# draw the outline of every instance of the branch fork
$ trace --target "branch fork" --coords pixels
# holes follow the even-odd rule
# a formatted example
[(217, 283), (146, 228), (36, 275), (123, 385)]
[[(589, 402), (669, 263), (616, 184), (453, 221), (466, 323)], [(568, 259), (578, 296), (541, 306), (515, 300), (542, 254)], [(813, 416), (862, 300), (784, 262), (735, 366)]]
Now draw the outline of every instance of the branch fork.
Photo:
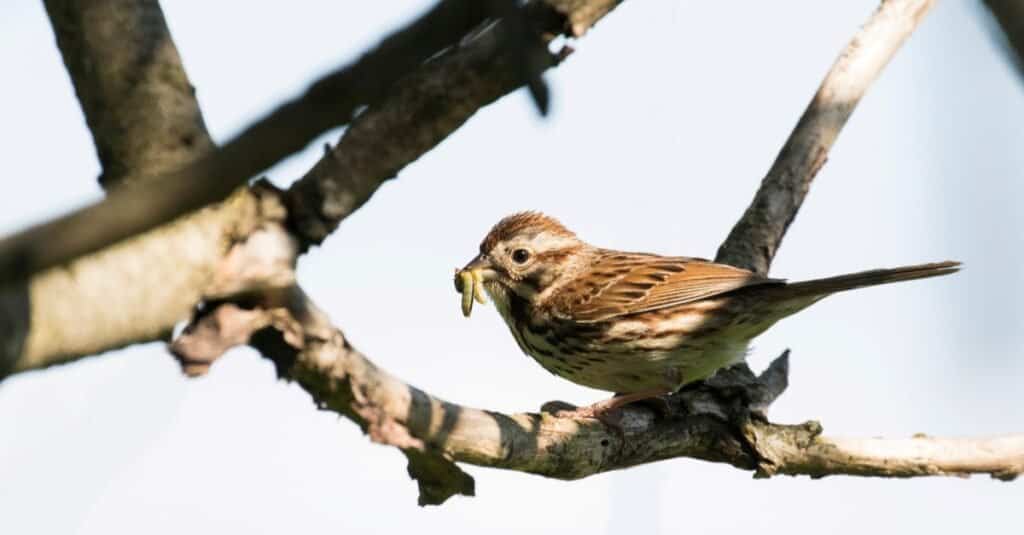
[[(192, 309), (191, 322), (169, 345), (187, 375), (202, 375), (229, 348), (248, 344), (273, 362), (279, 375), (307, 389), (319, 409), (335, 411), (356, 423), (376, 442), (399, 448), (408, 457), (408, 472), (420, 485), (420, 505), (439, 504), (454, 495), (473, 495), (473, 480), (456, 462), (506, 469), (569, 480), (665, 459), (685, 457), (729, 464), (763, 477), (784, 474), (904, 477), (985, 473), (1007, 481), (1024, 472), (1024, 435), (974, 439), (947, 439), (918, 436), (905, 439), (853, 439), (824, 436), (818, 422), (784, 426), (767, 421), (767, 411), (788, 383), (788, 352), (757, 376), (743, 364), (668, 397), (667, 416), (638, 405), (623, 407), (615, 430), (594, 419), (539, 413), (504, 414), (451, 404), (405, 383), (376, 366), (356, 349), (302, 290), (295, 277), (295, 261), (308, 246), (321, 241), (403, 167), (434, 147), (485, 105), (526, 84), (543, 111), (547, 96), (539, 75), (572, 51), (568, 46), (553, 57), (541, 43), (556, 35), (577, 38), (617, 5), (620, 0), (533, 0), (511, 12), (519, 3), (502, 0), (487, 3), (486, 9), (505, 9), (505, 24), (489, 24), (480, 4), (463, 0), (444, 0), (419, 21), (392, 36), (358, 62), (319, 81), (305, 95), (269, 114), (223, 147), (211, 152), (195, 99), (177, 92), (192, 127), (175, 166), (153, 159), (153, 169), (103, 170), (110, 183), (141, 175), (163, 175), (160, 184), (139, 183), (113, 193), (100, 204), (3, 241), (0, 278), (16, 279), (36, 273), (29, 289), (33, 309), (54, 312), (58, 319), (32, 317), (33, 336), (15, 355), (13, 370), (35, 368), (130, 343), (159, 338)], [(765, 273), (842, 127), (869, 86), (933, 5), (935, 0), (883, 0), (879, 8), (839, 56), (764, 179), (752, 203), (719, 249), (717, 260)], [(81, 317), (76, 291), (95, 289), (82, 273), (109, 275), (109, 267), (154, 254), (190, 262), (174, 268), (191, 276), (165, 289), (154, 305), (143, 291), (130, 300), (165, 312), (134, 334), (125, 325), (106, 338), (67, 336), (73, 324), (60, 317)], [(334, 124), (349, 124), (342, 138), (307, 174), (284, 193), (264, 183), (232, 190)], [(108, 107), (125, 101), (90, 83), (73, 63), (70, 70), (81, 94), (100, 94)], [(120, 129), (92, 128), (99, 147), (110, 146), (126, 154), (143, 154), (116, 139)], [(163, 64), (187, 81), (162, 25)], [(138, 232), (230, 195), (224, 202), (142, 235)], [(54, 25), (65, 40), (75, 37), (76, 23)], [(91, 269), (58, 267), (102, 247), (108, 248), (79, 260)], [(77, 62), (83, 47), (63, 45), (66, 61)], [(60, 343), (33, 346), (33, 340), (58, 338)], [(136, 244), (106, 246), (130, 235)], [(51, 10), (55, 23), (68, 17)]]

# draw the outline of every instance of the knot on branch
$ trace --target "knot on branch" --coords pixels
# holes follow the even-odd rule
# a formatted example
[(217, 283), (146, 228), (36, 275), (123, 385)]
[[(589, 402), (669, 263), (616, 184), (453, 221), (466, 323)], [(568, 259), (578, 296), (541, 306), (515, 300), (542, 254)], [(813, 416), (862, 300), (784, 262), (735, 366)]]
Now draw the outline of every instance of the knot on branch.
[(707, 380), (684, 388), (670, 399), (689, 415), (711, 415), (726, 422), (749, 461), (745, 467), (755, 469), (755, 478), (768, 478), (778, 473), (787, 453), (795, 449), (803, 450), (809, 448), (822, 431), (821, 423), (810, 421), (795, 425), (772, 424), (768, 421), (767, 414), (772, 403), (784, 392), (788, 385), (789, 353), (787, 349), (758, 376), (744, 363), (722, 370)]
[(679, 392), (670, 397), (670, 402), (688, 415), (696, 416), (709, 415), (722, 420), (734, 435), (748, 460), (745, 467), (755, 469), (755, 477), (766, 479), (777, 472), (778, 457), (771, 446), (778, 437), (779, 429), (787, 430), (787, 438), (795, 443), (805, 444), (821, 433), (821, 426), (816, 421), (794, 426), (784, 426), (768, 423), (768, 411), (772, 403), (784, 392), (788, 385), (789, 363), (789, 349), (778, 357), (759, 375), (755, 375), (745, 362), (720, 371), (705, 381), (685, 387)]

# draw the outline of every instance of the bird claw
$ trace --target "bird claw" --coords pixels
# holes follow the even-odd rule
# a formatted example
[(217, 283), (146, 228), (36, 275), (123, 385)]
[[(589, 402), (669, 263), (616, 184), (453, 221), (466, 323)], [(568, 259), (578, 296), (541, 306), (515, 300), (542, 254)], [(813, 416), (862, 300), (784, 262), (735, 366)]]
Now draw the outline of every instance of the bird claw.
[(642, 406), (650, 409), (657, 414), (659, 418), (667, 419), (677, 414), (677, 411), (670, 401), (668, 396), (657, 396), (633, 402), (634, 405)]
[(553, 401), (546, 403), (542, 406), (542, 411), (547, 412), (558, 418), (577, 419), (596, 419), (621, 437), (624, 436), (625, 431), (622, 425), (622, 412), (620, 407), (607, 405), (607, 400), (590, 405), (581, 407), (560, 401)]
[(638, 394), (620, 395), (586, 406), (580, 407), (561, 401), (551, 401), (544, 404), (540, 409), (560, 418), (585, 419), (597, 419), (611, 428), (621, 432), (623, 420), (623, 408), (630, 405), (641, 405), (652, 410), (659, 416), (666, 418), (671, 416), (674, 412), (670, 404), (662, 395), (643, 393)]

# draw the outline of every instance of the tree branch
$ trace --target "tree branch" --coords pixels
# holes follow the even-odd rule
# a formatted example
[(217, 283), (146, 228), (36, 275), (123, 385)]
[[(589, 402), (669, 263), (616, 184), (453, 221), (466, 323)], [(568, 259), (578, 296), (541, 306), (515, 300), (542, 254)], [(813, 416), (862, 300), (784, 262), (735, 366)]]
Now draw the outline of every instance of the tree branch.
[[(307, 243), (319, 243), (331, 233), (342, 220), (364, 204), (382, 184), (439, 143), (462, 125), (477, 111), (526, 82), (516, 64), (521, 52), (505, 46), (507, 30), (506, 25), (498, 24), (472, 36), (429, 61), (425, 67), (398, 82), (378, 104), (369, 108), (353, 121), (340, 140), (305, 176), (292, 185), (286, 196), (291, 226)], [(543, 69), (551, 66), (554, 61), (545, 49), (541, 58)]]
[(374, 365), (343, 336), (297, 286), (266, 294), (244, 308), (232, 303), (215, 305), (203, 311), (171, 348), (189, 370), (203, 372), (227, 347), (247, 342), (274, 362), (280, 376), (291, 378), (310, 393), (320, 409), (338, 412), (355, 422), (375, 442), (400, 448), (408, 456), (410, 475), (420, 483), (420, 504), (439, 504), (454, 494), (473, 495), (472, 479), (453, 463), (461, 462), (570, 480), (665, 459), (685, 457), (729, 464), (766, 478), (775, 475), (910, 477), (983, 473), (1008, 481), (1024, 472), (1024, 435), (977, 439), (945, 439), (917, 436), (907, 439), (852, 439), (821, 436), (821, 424), (784, 425), (767, 422), (764, 411), (786, 387), (789, 355), (780, 356), (759, 378), (738, 367), (720, 372), (709, 383), (689, 387), (669, 398), (668, 417), (644, 407), (623, 407), (615, 431), (596, 419), (554, 416), (547, 412), (504, 414), (465, 407), (444, 401), (405, 383)]
[[(134, 343), (166, 338), (174, 324), (187, 318), (207, 286), (207, 280), (234, 235), (257, 222), (242, 220), (254, 212), (241, 201), (197, 213), (180, 221), (70, 264), (0, 288), (0, 334), (6, 342), (0, 350), (0, 376)], [(60, 49), (91, 131), (103, 170), (100, 181), (105, 188), (167, 171), (192, 161), (213, 146), (158, 2), (151, 0), (46, 0), (46, 6)]]
[[(6, 334), (0, 361), (0, 378), (12, 372), (34, 369), (131, 344), (163, 338), (201, 302), (219, 292), (210, 285), (233, 244), (247, 240), (248, 234), (268, 223), (276, 223), (280, 210), (260, 188), (236, 191), (235, 200), (197, 213), (32, 278), (31, 296), (11, 291), (12, 285), (0, 293), (0, 334)], [(307, 176), (306, 182), (317, 182), (317, 189), (335, 179), (337, 196), (362, 197), (360, 203), (350, 205), (349, 212), (366, 200), (381, 183), (450, 134), (478, 109), (519, 87), (510, 81), (522, 81), (524, 73), (498, 43), (493, 27), (418, 68), (392, 91), (382, 92), (380, 101), (359, 115), (341, 142)], [(530, 3), (521, 11), (535, 31), (581, 32), (619, 2), (607, 0), (560, 1), (546, 0)], [(41, 230), (42, 241), (34, 246), (62, 248), (60, 237)], [(297, 185), (286, 199), (289, 204), (318, 207), (318, 201), (300, 199)], [(332, 226), (349, 213), (332, 212)], [(313, 241), (309, 234), (296, 234), (303, 243)], [(485, 66), (491, 60), (508, 71)], [(436, 88), (450, 89), (440, 99)], [(292, 232), (300, 218), (292, 217)], [(17, 259), (5, 255), (2, 261), (11, 262)], [(14, 271), (29, 272), (32, 265)], [(187, 170), (170, 176), (185, 176)]]
[[(278, 208), (253, 211), (268, 214), (256, 228), (248, 228), (215, 265), (204, 305), (171, 348), (191, 373), (201, 373), (229, 346), (247, 342), (273, 361), (280, 374), (296, 380), (320, 406), (351, 418), (374, 440), (400, 448), (409, 460), (409, 473), (420, 482), (421, 503), (440, 503), (453, 494), (473, 494), (472, 480), (454, 462), (517, 470), (565, 479), (576, 479), (597, 473), (680, 456), (722, 462), (766, 476), (777, 474), (911, 476), (986, 473), (1008, 480), (1024, 471), (1024, 437), (960, 440), (917, 437), (903, 440), (826, 438), (816, 422), (793, 426), (768, 423), (763, 413), (786, 386), (788, 362), (784, 355), (757, 378), (744, 369), (724, 370), (707, 383), (686, 389), (669, 399), (668, 416), (660, 417), (644, 407), (625, 407), (618, 422), (622, 432), (611, 431), (599, 421), (529, 413), (507, 415), (453, 405), (406, 384), (377, 367), (351, 345), (294, 283), (294, 265), (300, 241), (315, 241), (366, 200), (381, 182), (464, 122), (473, 111), (515, 85), (513, 76), (496, 86), (475, 80), (463, 70), (473, 68), (465, 49), (487, 41), (482, 34), (430, 62), (388, 94), (389, 102), (415, 101), (417, 83), (427, 83), (430, 68), (447, 73), (442, 80), (461, 73), (472, 90), (464, 100), (429, 99), (415, 107), (425, 114), (432, 104), (440, 106), (436, 116), (412, 114), (428, 126), (398, 143), (403, 147), (383, 157), (387, 164), (367, 164), (356, 159), (303, 181), (286, 195), (292, 226), (285, 226), (278, 193), (266, 188), (260, 205)], [(794, 162), (770, 172), (750, 209), (724, 245), (719, 257), (765, 271), (813, 176), (854, 104), (932, 2), (917, 0), (886, 0), (841, 58), (800, 122), (779, 159)], [(346, 151), (369, 142), (375, 124), (386, 134), (401, 124), (384, 103), (367, 110), (352, 127)], [(253, 193), (249, 189), (238, 196), (247, 207)], [(508, 69), (522, 80), (523, 69), (509, 64)], [(560, 5), (591, 5), (581, 1), (551, 2)], [(468, 102), (467, 111), (452, 108)]]
[[(794, 426), (769, 423), (741, 402), (744, 397), (785, 376), (785, 355), (759, 378), (749, 380), (740, 388), (732, 384), (734, 398), (722, 397), (723, 377), (715, 389), (686, 390), (670, 399), (678, 414), (667, 418), (656, 415), (649, 408), (627, 407), (620, 418), (621, 434), (592, 419), (554, 417), (547, 413), (500, 414), (451, 404), (405, 384), (376, 367), (346, 342), (340, 331), (334, 330), (329, 337), (302, 346), (289, 373), (320, 403), (355, 420), (375, 441), (434, 453), (459, 462), (532, 473), (562, 479), (577, 479), (604, 472), (675, 457), (690, 457), (755, 470), (761, 478), (777, 474), (814, 476), (839, 475), (906, 477), (984, 473), (1007, 481), (1024, 472), (1024, 435), (979, 439), (945, 439), (917, 436), (907, 439), (856, 439), (823, 437), (816, 421)], [(282, 355), (257, 342), (256, 347), (278, 362)]]
[(1, 333), (9, 336), (21, 333), (22, 339), (6, 338), (0, 357), (0, 379), (9, 374), (41, 368), (137, 343), (168, 339), (175, 324), (188, 319), (199, 302), (217, 296), (218, 276), (234, 244), (246, 238), (265, 224), (283, 220), (284, 212), (274, 197), (265, 197), (256, 189), (238, 191), (230, 200), (75, 261), (65, 267), (51, 269), (31, 277), (26, 297), (8, 285), (0, 293), (4, 300), (0, 312)]
[(885, 477), (910, 477), (939, 475), (962, 476), (979, 473), (988, 474), (997, 479), (1010, 481), (1024, 473), (1024, 435), (1011, 435), (996, 437), (971, 439), (963, 438), (936, 438), (920, 434), (904, 439), (817, 437), (809, 442), (794, 442), (767, 434), (759, 434), (755, 439), (764, 441), (763, 447), (772, 449), (773, 461), (762, 473), (805, 474), (813, 477), (838, 474)]
[(99, 180), (104, 188), (145, 177), (167, 173), (189, 162), (213, 147), (190, 83), (168, 29), (159, 3), (155, 0), (46, 0), (45, 5), (67, 68), (93, 137), (103, 172)]
[(984, 0), (984, 3), (999, 26), (1005, 39), (1002, 43), (1007, 57), (1012, 63), (1020, 76), (1024, 77), (1024, 0)]
[[(354, 120), (341, 139), (310, 171), (290, 188), (286, 195), (291, 228), (306, 243), (320, 243), (346, 217), (365, 203), (382, 184), (439, 143), (463, 124), (478, 110), (525, 83), (522, 72), (515, 67), (522, 51), (500, 46), (509, 29), (499, 24), (466, 39), (431, 60), (421, 69), (397, 83), (382, 101), (368, 109)], [(536, 0), (527, 4), (522, 11), (529, 27), (548, 41), (553, 35), (582, 36), (622, 0)], [(543, 68), (555, 65), (572, 51), (567, 47), (556, 56), (545, 55), (537, 59)]]
[(719, 249), (716, 261), (766, 274), (785, 233), (798, 211), (814, 178), (825, 162), (829, 151), (855, 107), (892, 57), (934, 4), (934, 0), (883, 0), (881, 5), (846, 47), (828, 73), (768, 172), (752, 202)]
[(374, 102), (389, 86), (433, 54), (455, 42), (485, 19), (493, 3), (468, 0), (442, 0), (435, 8), (407, 27), (391, 36), (351, 66), (340, 69), (314, 83), (301, 97), (286, 103), (215, 151), (182, 169), (144, 183), (118, 189), (99, 202), (0, 241), (0, 277), (7, 281), (16, 280), (63, 263), (151, 229), (184, 214), (225, 198), (236, 188), (281, 159), (299, 150), (318, 135), (330, 128), (348, 123), (359, 106)]

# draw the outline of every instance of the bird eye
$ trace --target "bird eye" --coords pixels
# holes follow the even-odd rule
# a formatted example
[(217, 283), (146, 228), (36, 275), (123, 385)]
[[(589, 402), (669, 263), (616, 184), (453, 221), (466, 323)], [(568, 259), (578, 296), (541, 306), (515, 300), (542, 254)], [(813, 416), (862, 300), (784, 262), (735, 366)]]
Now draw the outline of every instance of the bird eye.
[(530, 253), (525, 249), (516, 249), (512, 254), (512, 260), (518, 264), (522, 264), (528, 261), (530, 257)]

